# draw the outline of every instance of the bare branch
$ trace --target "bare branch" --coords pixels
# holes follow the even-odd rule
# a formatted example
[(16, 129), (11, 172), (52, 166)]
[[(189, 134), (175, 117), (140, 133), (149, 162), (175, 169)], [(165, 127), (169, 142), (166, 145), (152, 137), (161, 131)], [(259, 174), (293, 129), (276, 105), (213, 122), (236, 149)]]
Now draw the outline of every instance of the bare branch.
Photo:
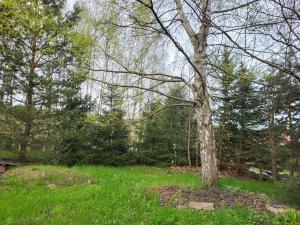
[(181, 20), (181, 23), (183, 27), (188, 35), (190, 39), (193, 44), (196, 42), (196, 32), (194, 31), (185, 14), (181, 3), (181, 0), (175, 0), (175, 1), (177, 8), (178, 14)]

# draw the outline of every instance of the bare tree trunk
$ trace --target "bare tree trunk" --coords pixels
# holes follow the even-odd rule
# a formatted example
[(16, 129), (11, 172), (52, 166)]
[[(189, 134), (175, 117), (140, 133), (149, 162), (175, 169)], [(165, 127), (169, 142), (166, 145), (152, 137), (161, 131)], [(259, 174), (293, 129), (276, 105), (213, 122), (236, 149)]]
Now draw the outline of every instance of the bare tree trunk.
[(188, 123), (187, 138), (187, 147), (188, 163), (190, 168), (192, 165), (191, 160), (190, 149), (190, 145), (191, 129), (191, 118), (192, 116), (190, 112), (188, 118)]
[(278, 179), (278, 170), (276, 160), (276, 146), (274, 130), (274, 114), (272, 111), (269, 116), (269, 140), (271, 152), (272, 163), (272, 178), (273, 182), (276, 182)]
[[(201, 168), (202, 172), (202, 184), (209, 187), (214, 187), (217, 183), (217, 163), (215, 151), (215, 144), (212, 124), (211, 117), (211, 112), (210, 108), (206, 105), (206, 107), (197, 107), (196, 110), (198, 126), (198, 129), (200, 145)], [(209, 104), (207, 100), (204, 104)]]
[(188, 35), (194, 50), (194, 60), (193, 65), (195, 80), (192, 86), (192, 90), (194, 97), (197, 102), (195, 109), (197, 117), (200, 149), (202, 176), (202, 184), (211, 188), (217, 185), (217, 181), (218, 177), (217, 172), (217, 163), (215, 149), (215, 144), (212, 120), (212, 112), (210, 106), (210, 99), (207, 87), (207, 63), (206, 59), (207, 57), (206, 53), (207, 49), (207, 38), (209, 34), (211, 9), (211, 1), (209, 0), (202, 1), (200, 4), (201, 23), (199, 32), (195, 32), (184, 12), (181, 0), (175, 0), (177, 10), (182, 22), (182, 25)]

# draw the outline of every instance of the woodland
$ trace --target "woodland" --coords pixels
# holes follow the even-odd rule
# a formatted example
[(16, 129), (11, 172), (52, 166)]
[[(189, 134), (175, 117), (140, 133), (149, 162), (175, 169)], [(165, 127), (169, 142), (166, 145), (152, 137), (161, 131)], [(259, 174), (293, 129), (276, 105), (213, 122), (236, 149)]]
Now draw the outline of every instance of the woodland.
[[(17, 163), (17, 167), (0, 174), (0, 204), (2, 196), (7, 201), (2, 208), (4, 224), (32, 224), (47, 221), (46, 224), (83, 224), (203, 224), (193, 222), (203, 220), (205, 224), (297, 224), (300, 220), (300, 174), (300, 0), (77, 0), (0, 0), (0, 162)], [(132, 220), (110, 220), (118, 214), (109, 215), (99, 211), (107, 220), (94, 221), (83, 216), (81, 220), (70, 215), (56, 214), (69, 219), (61, 220), (50, 213), (44, 218), (39, 211), (31, 210), (39, 221), (33, 222), (31, 213), (24, 217), (12, 211), (16, 206), (7, 199), (13, 198), (18, 203), (23, 197), (14, 195), (9, 189), (27, 191), (26, 185), (44, 185), (55, 190), (59, 185), (72, 186), (78, 181), (95, 187), (103, 181), (107, 190), (98, 191), (106, 196), (111, 186), (123, 183), (130, 193), (130, 185), (125, 180), (135, 185), (138, 176), (142, 183), (137, 189), (154, 184), (149, 173), (159, 176), (160, 181), (155, 181), (155, 185), (185, 185), (193, 189), (207, 190), (209, 196), (219, 196), (220, 190), (228, 195), (228, 200), (237, 198), (228, 190), (239, 188), (243, 191), (262, 193), (273, 197), (280, 194), (278, 201), (296, 209), (283, 218), (276, 219), (249, 215), (249, 221), (243, 218), (244, 209), (221, 212), (206, 217), (202, 214), (189, 215), (157, 208), (155, 201), (151, 198), (148, 209), (138, 197), (138, 212), (144, 207), (150, 217), (142, 216)], [(178, 186), (169, 186), (159, 189), (161, 205), (167, 192), (182, 193), (193, 197), (192, 191)], [(43, 171), (38, 175), (50, 173), (48, 182), (36, 183), (21, 177), (32, 169), (31, 175)], [(51, 175), (60, 177), (69, 176), (75, 183), (54, 183)], [(76, 176), (78, 172), (89, 174), (93, 179)], [(174, 183), (166, 177), (169, 169), (174, 176)], [(111, 205), (107, 202), (105, 213), (119, 204)], [(12, 181), (10, 177), (20, 177), (23, 183)], [(173, 219), (165, 220), (162, 215), (174, 215)], [(229, 220), (234, 213), (238, 213), (236, 219)], [(184, 200), (183, 194), (175, 205)], [(96, 196), (96, 189), (89, 193)]]

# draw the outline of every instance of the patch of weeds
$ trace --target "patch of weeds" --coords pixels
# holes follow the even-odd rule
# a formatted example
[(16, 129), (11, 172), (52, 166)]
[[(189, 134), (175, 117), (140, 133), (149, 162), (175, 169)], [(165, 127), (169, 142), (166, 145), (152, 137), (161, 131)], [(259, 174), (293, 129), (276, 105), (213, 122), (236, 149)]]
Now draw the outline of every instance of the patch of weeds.
[(3, 175), (5, 178), (1, 180), (1, 183), (7, 186), (7, 185), (15, 187), (38, 187), (36, 186), (42, 187), (46, 187), (50, 189), (54, 189), (77, 185), (88, 185), (94, 182), (86, 175), (82, 173), (70, 170), (65, 168), (45, 167), (37, 167), (23, 166), (25, 167), (20, 167), (12, 169)]
[(273, 218), (269, 215), (268, 214), (256, 213), (252, 213), (250, 214), (249, 215), (249, 224), (254, 225), (269, 225), (274, 224), (273, 222)]
[(170, 198), (169, 203), (170, 204), (174, 206), (181, 205), (182, 197), (182, 190), (181, 189), (177, 190)]
[(278, 223), (278, 225), (280, 224), (281, 225), (296, 225), (300, 224), (300, 214), (295, 210), (288, 210), (287, 212), (280, 215), (276, 218)]
[(293, 205), (300, 206), (300, 174), (296, 176), (288, 179), (279, 183), (283, 191), (283, 194), (279, 196), (280, 200), (291, 205)]

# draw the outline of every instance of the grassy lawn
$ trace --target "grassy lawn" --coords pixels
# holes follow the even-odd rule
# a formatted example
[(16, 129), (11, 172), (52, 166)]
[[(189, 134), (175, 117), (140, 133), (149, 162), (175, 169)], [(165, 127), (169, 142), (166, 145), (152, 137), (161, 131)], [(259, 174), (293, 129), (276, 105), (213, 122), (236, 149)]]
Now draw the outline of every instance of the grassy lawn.
[[(17, 168), (9, 171), (7, 176), (0, 180), (0, 224), (55, 224), (59, 225), (68, 224), (81, 224), (85, 225), (92, 224), (143, 225), (215, 225), (236, 224), (240, 225), (253, 224), (291, 224), (295, 225), (300, 223), (299, 215), (294, 210), (280, 216), (274, 216), (264, 213), (254, 213), (242, 207), (236, 206), (222, 209), (212, 212), (201, 212), (189, 209), (177, 209), (166, 206), (160, 206), (158, 194), (146, 191), (150, 187), (171, 184), (179, 184), (199, 189), (199, 176), (186, 172), (171, 172), (167, 169), (139, 166), (115, 168), (107, 167), (83, 166), (70, 168), (54, 166), (31, 165)], [(279, 194), (277, 188), (272, 183), (239, 180), (231, 178), (222, 178), (220, 182), (221, 187), (239, 189), (247, 191), (264, 193), (270, 196)]]

